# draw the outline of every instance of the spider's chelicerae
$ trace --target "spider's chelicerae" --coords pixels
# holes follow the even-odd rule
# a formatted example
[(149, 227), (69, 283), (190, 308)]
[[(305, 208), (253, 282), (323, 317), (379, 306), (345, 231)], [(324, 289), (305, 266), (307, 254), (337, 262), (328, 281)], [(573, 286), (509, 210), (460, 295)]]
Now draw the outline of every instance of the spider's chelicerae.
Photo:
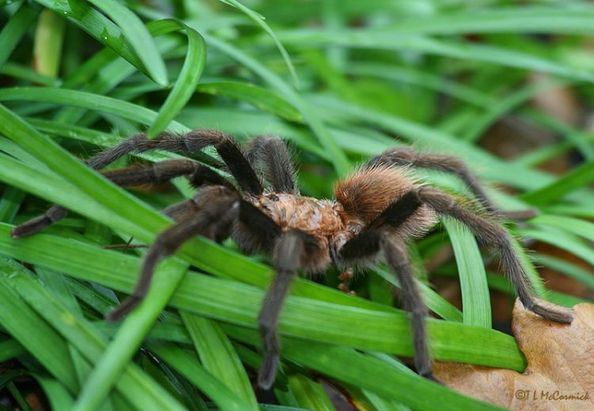
[[(279, 362), (278, 319), (291, 282), (300, 270), (307, 272), (323, 272), (331, 263), (342, 269), (371, 263), (381, 255), (400, 280), (403, 307), (411, 313), (416, 369), (419, 374), (431, 378), (432, 370), (425, 328), (426, 307), (415, 284), (406, 245), (407, 238), (423, 235), (435, 224), (439, 215), (449, 216), (460, 221), (469, 227), (481, 243), (495, 247), (500, 253), (502, 270), (507, 274), (524, 306), (546, 319), (564, 323), (572, 322), (571, 311), (535, 299), (507, 231), (497, 222), (498, 212), (476, 179), (459, 159), (445, 155), (423, 154), (404, 148), (390, 149), (364, 164), (349, 177), (336, 183), (334, 200), (322, 200), (300, 195), (287, 147), (278, 138), (256, 137), (243, 153), (234, 140), (218, 131), (196, 130), (183, 135), (165, 133), (150, 141), (144, 134), (136, 135), (88, 160), (89, 167), (100, 169), (126, 154), (158, 149), (189, 155), (195, 154), (207, 146), (214, 146), (236, 182), (236, 187), (209, 168), (189, 159), (173, 159), (150, 165), (103, 172), (114, 183), (124, 186), (162, 182), (185, 175), (193, 185), (200, 188), (194, 198), (172, 206), (164, 211), (177, 222), (159, 235), (146, 254), (138, 283), (132, 295), (108, 316), (117, 320), (132, 310), (147, 293), (155, 267), (161, 259), (172, 254), (188, 239), (200, 235), (219, 241), (231, 236), (245, 253), (264, 252), (270, 256), (276, 275), (265, 296), (258, 320), (264, 347), (264, 358), (259, 374), (259, 386), (269, 388), (274, 381)], [(471, 206), (436, 188), (421, 184), (409, 175), (409, 167), (422, 167), (455, 173), (464, 181), (475, 196), (478, 204)], [(11, 234), (16, 238), (32, 234), (65, 216), (68, 212), (60, 206), (53, 206), (46, 213), (15, 228)]]

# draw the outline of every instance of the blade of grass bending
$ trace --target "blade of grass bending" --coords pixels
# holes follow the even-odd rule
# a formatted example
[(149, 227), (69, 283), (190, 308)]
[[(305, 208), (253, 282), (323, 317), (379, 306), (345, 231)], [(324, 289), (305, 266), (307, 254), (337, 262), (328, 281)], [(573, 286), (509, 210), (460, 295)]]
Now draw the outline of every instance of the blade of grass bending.
[(46, 370), (64, 384), (72, 394), (78, 391), (78, 385), (75, 372), (64, 339), (57, 333), (22, 300), (7, 283), (7, 277), (12, 273), (2, 270), (5, 261), (4, 257), (0, 262), (0, 318), (0, 322), (10, 335), (14, 338), (38, 361), (44, 366)]
[[(125, 118), (145, 124), (150, 124), (158, 114), (154, 111), (134, 104), (109, 97), (75, 90), (45, 87), (20, 87), (18, 88), (5, 88), (0, 90), (0, 99), (5, 101), (18, 100), (48, 102), (59, 105), (71, 105), (115, 114)], [(170, 131), (186, 132), (190, 129), (177, 122), (173, 121), (170, 125)]]
[[(421, 292), (424, 300), (430, 310), (437, 314), (442, 318), (449, 321), (457, 321), (461, 322), (463, 319), (463, 313), (427, 285), (421, 281), (417, 281), (417, 285)], [(380, 266), (374, 268), (373, 272), (395, 287), (401, 288), (397, 280), (395, 274)]]
[(122, 31), (112, 21), (85, 2), (81, 0), (58, 1), (48, 0), (36, 0), (36, 2), (57, 13), (66, 17), (98, 41), (114, 50), (120, 56), (128, 61), (142, 72), (150, 76), (142, 62), (134, 52), (126, 39), (122, 37)]
[[(299, 297), (292, 295), (284, 306), (280, 330), (282, 334), (324, 342), (347, 345), (355, 348), (393, 353), (409, 356), (413, 353), (408, 316), (399, 310), (380, 311), (324, 302), (315, 299)], [(37, 265), (58, 270), (79, 279), (93, 281), (108, 287), (127, 292), (134, 287), (140, 262), (138, 258), (107, 250), (101, 250), (89, 245), (43, 234), (18, 242), (8, 239), (9, 226), (0, 224), (0, 253)], [(171, 301), (171, 306), (203, 316), (254, 328), (264, 293), (260, 289), (233, 281), (193, 273), (184, 278)], [(493, 330), (440, 320), (427, 319), (432, 351), (437, 359), (465, 362), (522, 370), (525, 365), (525, 361), (513, 338)], [(231, 258), (224, 261), (232, 269), (241, 270)], [(362, 324), (366, 326), (366, 333), (353, 332)]]
[(216, 322), (185, 311), (180, 311), (181, 318), (192, 339), (193, 344), (203, 367), (235, 394), (244, 402), (246, 409), (257, 410), (258, 404), (248, 377), (239, 358), (227, 336), (223, 333)]
[[(0, 274), (2, 282), (16, 292), (40, 315), (49, 323), (65, 338), (72, 344), (89, 360), (93, 363), (97, 362), (107, 346), (107, 339), (84, 319), (75, 315), (63, 306), (57, 298), (46, 290), (41, 283), (32, 277), (25, 268), (16, 262), (4, 260), (0, 267)], [(131, 363), (119, 376), (116, 387), (120, 393), (138, 409), (159, 411), (164, 410), (183, 410), (182, 406), (168, 393), (161, 386), (157, 384), (135, 364)], [(45, 345), (49, 348), (54, 346)]]
[(197, 92), (215, 95), (221, 95), (237, 99), (253, 105), (261, 110), (269, 112), (290, 121), (301, 122), (303, 121), (302, 115), (289, 103), (277, 93), (250, 83), (229, 80), (231, 81), (226, 81), (208, 82), (198, 85)]
[(488, 108), (497, 102), (488, 95), (478, 90), (441, 77), (441, 76), (415, 69), (378, 63), (356, 63), (345, 67), (346, 72), (353, 75), (383, 78), (387, 80), (413, 84), (416, 86), (427, 88), (449, 95), (467, 103), (471, 104), (484, 108)]
[(462, 8), (458, 11), (441, 13), (431, 16), (426, 16), (422, 19), (413, 19), (409, 18), (399, 21), (397, 25), (390, 27), (390, 32), (403, 34), (420, 33), (426, 34), (447, 35), (489, 33), (525, 33), (590, 34), (594, 15), (594, 10), (584, 3), (572, 8), (564, 8), (547, 6), (522, 4), (522, 6), (500, 6), (483, 9)]
[(121, 326), (98, 361), (81, 390), (74, 407), (72, 411), (93, 411), (99, 407), (117, 380), (119, 376), (136, 353), (140, 345), (171, 297), (187, 270), (187, 265), (175, 260), (169, 260), (162, 264), (155, 274), (150, 290), (140, 305), (125, 318)]
[(111, 0), (89, 0), (90, 3), (94, 5), (117, 24), (123, 35), (128, 41), (150, 76), (155, 82), (164, 87), (168, 85), (168, 79), (165, 64), (151, 36), (138, 16), (117, 1)]
[(178, 28), (186, 30), (188, 41), (186, 57), (177, 80), (174, 86), (158, 113), (155, 119), (147, 132), (148, 137), (152, 138), (156, 136), (167, 128), (169, 124), (177, 115), (195, 92), (197, 85), (205, 66), (206, 58), (206, 50), (203, 38), (193, 29), (180, 23)]
[(484, 265), (476, 240), (470, 230), (461, 223), (449, 218), (444, 218), (443, 222), (449, 235), (456, 259), (462, 296), (463, 312), (463, 323), (465, 324), (491, 328), (491, 310), (490, 297)]
[(3, 47), (0, 47), (0, 67), (3, 67), (9, 57), (23, 36), (30, 28), (38, 13), (39, 12), (31, 7), (25, 1), (8, 21), (5, 25), (0, 33), (0, 43)]
[[(50, 101), (56, 104), (87, 108), (96, 111), (102, 111), (120, 116), (143, 124), (150, 125), (157, 116), (156, 112), (141, 106), (113, 98), (80, 91), (56, 88), (26, 87), (9, 89), (0, 89), (0, 101), (5, 100), (17, 100)], [(195, 155), (196, 159), (212, 163), (213, 159), (208, 155), (214, 153), (213, 149), (207, 147)], [(173, 120), (169, 125), (169, 130), (173, 132), (185, 133), (191, 129)], [(16, 114), (9, 111), (4, 107), (0, 105), (0, 114), (4, 109), (13, 116)], [(23, 118), (13, 119), (13, 121), (22, 122), (21, 127), (25, 124)], [(39, 136), (39, 132), (35, 135)]]
[(577, 189), (585, 186), (594, 180), (594, 161), (589, 161), (577, 167), (562, 177), (555, 180), (543, 187), (528, 193), (521, 195), (521, 198), (529, 203), (537, 205), (546, 205), (564, 197), (567, 194)]
[(200, 366), (196, 358), (181, 349), (171, 345), (159, 344), (150, 345), (151, 350), (161, 357), (171, 366), (212, 399), (217, 404), (221, 410), (250, 410), (253, 408), (248, 405), (234, 393), (232, 392), (217, 379)]
[(64, 387), (64, 386), (57, 381), (34, 373), (33, 376), (40, 385), (48, 399), (52, 410), (70, 410), (73, 404), (73, 400), (71, 395)]
[(415, 35), (411, 36), (399, 36), (388, 31), (382, 31), (371, 29), (339, 30), (335, 31), (315, 29), (300, 29), (279, 32), (279, 38), (286, 44), (304, 47), (339, 46), (351, 48), (390, 50), (399, 52), (406, 51), (414, 51), (441, 56), (496, 64), (508, 67), (512, 67), (559, 75), (570, 79), (594, 82), (594, 75), (584, 70), (580, 70), (526, 53), (499, 47), (475, 43), (450, 41)]
[(576, 235), (580, 236), (589, 241), (594, 241), (594, 223), (570, 217), (542, 214), (530, 220), (530, 224), (534, 224), (536, 225), (540, 224), (558, 228)]
[(0, 342), (0, 362), (4, 362), (26, 353), (26, 348), (15, 339), (8, 339)]
[(543, 227), (539, 230), (533, 229), (524, 229), (521, 231), (523, 235), (549, 244), (559, 248), (565, 250), (574, 255), (581, 258), (588, 263), (594, 266), (594, 250), (591, 245), (570, 233), (553, 227)]
[[(400, 371), (380, 360), (348, 348), (295, 339), (284, 338), (282, 343), (283, 355), (292, 361), (354, 386), (372, 391), (387, 399), (393, 399), (410, 406), (416, 410), (458, 410), (462, 409), (485, 410), (499, 410), (500, 408), (477, 400), (466, 397), (441, 385), (405, 371)], [(259, 341), (257, 332), (239, 327), (223, 325), (224, 330), (233, 338), (249, 344)]]
[(205, 39), (208, 43), (233, 59), (244, 65), (258, 75), (265, 81), (278, 90), (281, 94), (284, 97), (300, 111), (306, 123), (317, 137), (322, 147), (327, 151), (330, 156), (330, 160), (339, 176), (344, 176), (350, 171), (351, 166), (345, 154), (338, 146), (321, 118), (310, 104), (280, 78), (263, 65), (245, 53), (226, 42), (214, 37), (205, 35)]
[(299, 79), (289, 55), (287, 51), (274, 32), (265, 21), (265, 17), (259, 14), (236, 0), (218, 0), (224, 3), (228, 4), (242, 11), (266, 32), (270, 37), (279, 51), (289, 71), (294, 87), (299, 89)]
[(568, 276), (584, 284), (592, 290), (594, 290), (594, 276), (590, 270), (569, 262), (565, 260), (548, 255), (538, 253), (533, 255), (532, 254), (532, 259), (537, 263), (563, 273)]

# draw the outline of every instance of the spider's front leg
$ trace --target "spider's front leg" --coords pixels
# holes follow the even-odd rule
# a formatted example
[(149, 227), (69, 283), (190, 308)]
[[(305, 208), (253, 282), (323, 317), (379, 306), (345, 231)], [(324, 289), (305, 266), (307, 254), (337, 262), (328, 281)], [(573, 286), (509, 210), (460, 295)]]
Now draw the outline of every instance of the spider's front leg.
[(455, 174), (461, 179), (474, 195), (475, 197), (490, 214), (518, 220), (523, 220), (532, 218), (538, 215), (538, 211), (532, 208), (528, 209), (511, 211), (503, 211), (498, 208), (489, 197), (479, 180), (465, 163), (463, 160), (455, 156), (444, 154), (422, 153), (410, 148), (398, 147), (400, 148), (392, 148), (375, 157), (365, 164), (363, 168), (368, 168), (375, 167), (379, 165), (392, 165), (406, 167), (425, 168)]
[(383, 252), (387, 264), (397, 276), (400, 284), (404, 309), (410, 312), (412, 316), (411, 320), (413, 341), (415, 351), (414, 362), (418, 374), (427, 378), (435, 380), (432, 373), (432, 367), (427, 338), (425, 319), (428, 315), (428, 311), (415, 280), (405, 241), (397, 233), (397, 229), (421, 207), (422, 203), (415, 191), (410, 191), (389, 206), (359, 234), (347, 242), (339, 251), (340, 258), (351, 265), (359, 260), (365, 260), (376, 257), (379, 252)]
[(249, 232), (249, 242), (258, 244), (259, 249), (272, 251), (272, 261), (276, 274), (266, 293), (258, 317), (258, 325), (263, 343), (264, 353), (263, 360), (258, 375), (258, 385), (264, 389), (269, 389), (272, 385), (277, 374), (280, 356), (280, 346), (278, 334), (278, 327), (279, 317), (290, 286), (298, 271), (309, 254), (316, 251), (317, 243), (313, 237), (295, 228), (284, 232), (271, 218), (256, 207), (246, 201), (242, 201), (239, 216), (239, 221), (245, 231)]
[(173, 254), (188, 240), (198, 235), (213, 239), (220, 239), (228, 236), (231, 229), (232, 222), (237, 218), (239, 205), (239, 194), (225, 187), (213, 186), (204, 189), (199, 192), (195, 199), (199, 211), (187, 218), (178, 222), (158, 235), (156, 240), (149, 249), (144, 259), (138, 282), (132, 294), (121, 304), (107, 315), (108, 320), (119, 320), (134, 309), (147, 294), (157, 264), (164, 258)]
[(276, 376), (279, 362), (280, 347), (277, 328), (280, 314), (291, 283), (296, 276), (304, 258), (306, 258), (306, 243), (315, 241), (309, 235), (297, 230), (291, 230), (281, 234), (274, 247), (273, 262), (276, 274), (265, 296), (261, 310), (258, 317), (258, 323), (264, 346), (264, 358), (258, 374), (258, 385), (265, 389), (270, 388)]

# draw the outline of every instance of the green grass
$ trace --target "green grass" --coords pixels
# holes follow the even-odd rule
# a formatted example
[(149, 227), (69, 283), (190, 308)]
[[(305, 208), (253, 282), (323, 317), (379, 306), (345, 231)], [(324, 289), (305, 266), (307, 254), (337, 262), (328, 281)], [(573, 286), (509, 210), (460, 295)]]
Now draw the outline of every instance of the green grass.
[[(157, 210), (194, 193), (185, 181), (175, 181), (171, 192), (128, 192), (115, 186), (78, 160), (141, 129), (154, 136), (166, 129), (183, 132), (195, 128), (218, 128), (245, 142), (260, 134), (279, 134), (295, 151), (302, 191), (310, 196), (331, 197), (333, 183), (366, 159), (391, 146), (412, 145), (422, 150), (460, 155), (479, 175), (502, 210), (536, 206), (542, 214), (523, 225), (508, 225), (516, 236), (535, 239), (566, 251), (590, 265), (594, 264), (593, 190), (594, 140), (590, 132), (551, 117), (530, 100), (561, 85), (571, 87), (581, 105), (588, 108), (593, 102), (594, 62), (583, 47), (594, 21), (594, 8), (586, 2), (538, 1), (518, 6), (506, 1), (373, 1), (202, 1), (156, 2), (157, 6), (115, 0), (0, 2), (0, 242), (0, 361), (16, 360), (0, 377), (0, 395), (23, 407), (31, 385), (21, 384), (23, 375), (36, 381), (53, 410), (177, 410), (334, 409), (319, 376), (337, 386), (364, 410), (496, 409), (416, 376), (396, 358), (413, 355), (407, 314), (394, 306), (388, 288), (399, 284), (381, 264), (353, 283), (357, 298), (337, 291), (334, 270), (318, 282), (303, 277), (295, 282), (281, 319), (282, 368), (274, 388), (275, 405), (267, 404), (252, 383), (261, 358), (255, 321), (263, 294), (274, 273), (261, 257), (243, 257), (230, 241), (221, 246), (197, 237), (159, 267), (148, 299), (120, 324), (109, 324), (102, 319), (134, 286), (143, 251), (105, 250), (102, 246), (133, 241), (148, 244), (171, 222)], [(446, 219), (429, 236), (410, 245), (421, 289), (434, 318), (429, 321), (430, 347), (435, 358), (523, 371), (525, 360), (513, 338), (491, 328), (491, 289), (513, 294), (502, 278), (486, 269), (493, 256), (479, 249), (468, 229)], [(480, 141), (493, 124), (508, 117), (542, 127), (559, 138), (510, 161), (484, 150)], [(517, 246), (537, 293), (560, 304), (571, 305), (584, 300), (545, 288), (532, 260), (592, 288), (592, 271), (557, 257)], [(66, 206), (75, 213), (42, 234), (16, 241), (10, 238), (11, 227), (42, 211), (50, 201)], [(436, 275), (459, 280), (463, 306), (461, 311), (430, 287)], [(559, 177), (539, 168), (541, 162), (576, 152), (582, 162)], [(451, 191), (468, 194), (455, 177), (419, 170), (418, 177)], [(455, 258), (427, 273), (422, 264), (451, 244)], [(177, 156), (156, 151), (120, 161), (156, 161)], [(532, 81), (534, 71), (549, 76), (538, 85)], [(208, 162), (215, 153), (208, 149), (196, 159)], [(510, 131), (521, 139), (524, 128)]]

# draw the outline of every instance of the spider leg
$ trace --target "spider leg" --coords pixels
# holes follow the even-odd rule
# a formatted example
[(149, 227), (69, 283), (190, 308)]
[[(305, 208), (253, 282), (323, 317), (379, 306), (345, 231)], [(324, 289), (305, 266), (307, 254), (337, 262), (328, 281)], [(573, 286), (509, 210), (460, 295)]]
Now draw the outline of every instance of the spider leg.
[(272, 386), (278, 370), (280, 347), (277, 330), (279, 317), (282, 307), (288, 293), (289, 287), (297, 273), (309, 244), (314, 242), (313, 238), (307, 234), (298, 230), (290, 230), (281, 234), (275, 244), (273, 256), (273, 263), (276, 274), (265, 296), (258, 318), (258, 322), (264, 348), (264, 358), (258, 374), (258, 383), (261, 388), (268, 389)]
[(411, 322), (414, 347), (415, 351), (414, 362), (417, 373), (424, 377), (434, 380), (432, 369), (431, 358), (428, 347), (426, 325), (425, 319), (428, 315), (428, 311), (415, 280), (406, 245), (402, 239), (395, 236), (383, 235), (381, 238), (380, 245), (385, 257), (388, 266), (397, 274), (401, 289), (401, 295), (404, 309), (412, 314)]
[[(191, 160), (179, 159), (173, 160), (166, 160), (142, 167), (131, 167), (103, 172), (102, 174), (116, 184), (124, 187), (145, 184), (156, 184), (168, 181), (174, 178), (186, 175), (194, 186), (198, 186), (207, 183), (225, 186), (233, 189), (233, 186), (223, 178), (207, 167)], [(37, 233), (52, 224), (67, 216), (68, 210), (60, 206), (54, 205), (48, 209), (45, 213), (26, 222), (16, 227), (12, 230), (11, 237), (16, 238), (25, 237)]]
[(92, 157), (87, 163), (95, 169), (102, 168), (116, 159), (130, 153), (139, 153), (158, 149), (188, 155), (195, 154), (208, 146), (213, 146), (217, 151), (242, 190), (253, 195), (257, 195), (263, 192), (261, 184), (255, 172), (248, 161), (244, 156), (235, 141), (230, 137), (216, 130), (194, 130), (184, 134), (162, 133), (153, 139), (149, 139), (142, 133), (135, 135), (123, 141), (119, 144)]
[(259, 163), (262, 162), (264, 166), (264, 173), (267, 180), (271, 182), (274, 191), (295, 194), (299, 194), (299, 190), (295, 181), (295, 173), (290, 153), (286, 145), (281, 139), (267, 136), (263, 136), (253, 139), (245, 154), (249, 162), (257, 168)]
[(118, 185), (126, 187), (145, 184), (157, 184), (166, 182), (181, 176), (186, 176), (192, 185), (196, 187), (206, 184), (225, 186), (231, 189), (235, 189), (229, 182), (209, 168), (191, 160), (181, 159), (175, 159), (171, 160), (166, 160), (139, 167), (136, 166), (102, 172), (103, 175), (111, 181)]
[(161, 260), (173, 254), (188, 240), (198, 235), (213, 239), (228, 236), (232, 224), (238, 213), (239, 197), (237, 193), (222, 187), (215, 187), (201, 191), (200, 211), (188, 218), (173, 225), (161, 233), (150, 247), (144, 259), (138, 282), (130, 297), (107, 315), (108, 320), (117, 320), (125, 316), (139, 304), (148, 292), (155, 268)]
[(472, 211), (457, 203), (454, 197), (432, 187), (423, 187), (418, 190), (419, 198), (440, 214), (452, 217), (467, 225), (481, 243), (495, 247), (500, 251), (502, 269), (508, 276), (525, 308), (537, 314), (546, 319), (562, 323), (571, 323), (573, 316), (570, 309), (567, 309), (543, 302), (533, 296), (533, 291), (526, 274), (512, 245), (512, 240), (509, 234), (503, 227)]
[(428, 347), (425, 321), (428, 311), (420, 292), (414, 279), (414, 275), (404, 240), (381, 229), (366, 231), (352, 243), (346, 243), (341, 256), (354, 260), (358, 258), (366, 258), (374, 256), (382, 250), (388, 265), (397, 276), (400, 284), (401, 294), (404, 309), (412, 314), (411, 321), (411, 327), (415, 352), (414, 361), (417, 373), (425, 378), (434, 379), (432, 372), (431, 358)]
[(398, 277), (402, 293), (403, 308), (412, 313), (411, 326), (415, 351), (414, 361), (417, 372), (426, 378), (433, 379), (431, 360), (428, 347), (425, 321), (428, 311), (416, 283), (405, 243), (403, 239), (386, 230), (388, 227), (397, 228), (416, 212), (422, 203), (416, 191), (410, 191), (389, 206), (364, 230), (346, 243), (339, 251), (340, 257), (348, 261), (374, 256), (383, 251), (387, 264)]
[[(255, 172), (235, 142), (229, 137), (217, 131), (211, 130), (196, 130), (182, 135), (165, 132), (153, 139), (148, 139), (145, 134), (139, 133), (124, 140), (117, 145), (101, 152), (86, 161), (88, 165), (94, 169), (100, 169), (125, 155), (132, 153), (139, 153), (156, 149), (170, 151), (188, 155), (199, 151), (207, 146), (214, 146), (243, 191), (255, 195), (262, 193), (263, 189)], [(25, 237), (36, 233), (66, 216), (69, 212), (64, 208), (54, 204), (49, 210), (42, 215), (34, 218), (15, 228), (10, 235), (14, 238)], [(209, 181), (216, 178), (213, 172), (209, 174), (203, 168), (202, 173), (202, 180), (197, 175), (194, 184), (200, 184), (201, 181)], [(229, 185), (220, 181), (216, 184)]]
[(371, 167), (379, 165), (393, 165), (425, 168), (452, 173), (458, 176), (468, 187), (485, 209), (492, 214), (505, 216), (509, 218), (522, 219), (526, 219), (534, 217), (538, 211), (531, 209), (506, 212), (499, 210), (490, 199), (477, 178), (470, 170), (466, 164), (458, 157), (448, 155), (425, 153), (421, 153), (409, 148), (392, 148), (375, 157), (365, 164), (364, 167)]

